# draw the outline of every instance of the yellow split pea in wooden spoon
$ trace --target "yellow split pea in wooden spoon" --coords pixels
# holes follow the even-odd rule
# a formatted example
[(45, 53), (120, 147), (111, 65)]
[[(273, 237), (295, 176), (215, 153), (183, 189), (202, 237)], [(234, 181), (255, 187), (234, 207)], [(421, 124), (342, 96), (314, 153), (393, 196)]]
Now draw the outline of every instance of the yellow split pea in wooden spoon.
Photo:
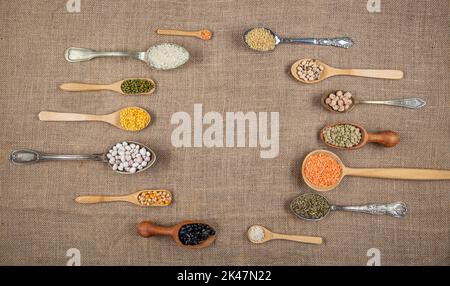
[(132, 131), (139, 131), (147, 127), (151, 120), (151, 116), (145, 109), (138, 107), (128, 107), (117, 111), (110, 114), (102, 115), (83, 114), (75, 113), (61, 113), (57, 112), (43, 111), (39, 113), (39, 119), (42, 121), (99, 121), (108, 123), (119, 128), (123, 130)]

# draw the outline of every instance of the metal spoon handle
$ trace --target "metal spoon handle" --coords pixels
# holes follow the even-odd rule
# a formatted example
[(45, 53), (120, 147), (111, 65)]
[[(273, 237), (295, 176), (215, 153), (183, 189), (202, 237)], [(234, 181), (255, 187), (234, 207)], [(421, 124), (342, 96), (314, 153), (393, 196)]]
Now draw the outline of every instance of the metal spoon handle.
[(65, 50), (65, 57), (67, 61), (72, 62), (78, 62), (87, 61), (97, 57), (105, 57), (109, 56), (116, 57), (130, 57), (141, 60), (145, 60), (145, 52), (99, 52), (91, 49), (72, 47)]
[(338, 37), (336, 38), (283, 38), (282, 37), (281, 42), (286, 43), (299, 43), (317, 45), (327, 46), (331, 46), (343, 48), (350, 48), (353, 44), (353, 42), (350, 38), (346, 37)]
[(331, 209), (334, 210), (347, 211), (354, 212), (358, 212), (376, 215), (388, 215), (394, 217), (404, 217), (407, 211), (407, 207), (405, 203), (401, 202), (393, 202), (395, 203), (383, 204), (371, 204), (355, 206), (332, 206)]
[(25, 165), (23, 164), (30, 164), (35, 163), (40, 161), (61, 160), (104, 160), (104, 154), (78, 155), (63, 155), (42, 153), (37, 151), (26, 149), (16, 150), (12, 152), (9, 158), (13, 163)]
[(396, 106), (414, 109), (418, 109), (425, 106), (426, 104), (425, 100), (424, 100), (420, 98), (406, 98), (404, 99), (387, 100), (383, 101), (375, 101), (365, 100), (359, 101), (359, 103), (372, 104), (378, 104)]
[(99, 160), (103, 161), (103, 154), (95, 154), (75, 155), (54, 154), (48, 154), (42, 153), (44, 154), (40, 154), (40, 161), (47, 160), (55, 160), (53, 161), (60, 160), (58, 161), (66, 160), (71, 160), (69, 161), (77, 160), (75, 161), (82, 160), (95, 160), (99, 161)]

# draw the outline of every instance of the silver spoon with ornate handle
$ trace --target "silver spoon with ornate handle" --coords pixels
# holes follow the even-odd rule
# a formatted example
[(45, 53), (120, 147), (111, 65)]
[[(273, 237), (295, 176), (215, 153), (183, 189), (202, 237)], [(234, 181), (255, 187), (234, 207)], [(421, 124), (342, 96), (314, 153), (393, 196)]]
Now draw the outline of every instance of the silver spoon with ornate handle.
[[(334, 205), (330, 204), (324, 196), (316, 193), (306, 193), (299, 196), (292, 201), (290, 205), (291, 211), (299, 218), (310, 221), (317, 221), (321, 220), (325, 217), (332, 211), (343, 211), (356, 212), (377, 215), (386, 215), (398, 218), (406, 216), (407, 208), (405, 202), (396, 202), (385, 204), (381, 204), (375, 203), (362, 205), (344, 206)], [(325, 211), (321, 214), (313, 218), (301, 213), (317, 212), (319, 206), (323, 207)], [(302, 211), (297, 207), (301, 201), (306, 202)], [(307, 198), (311, 198), (315, 197), (314, 201)]]
[[(150, 47), (146, 52), (101, 52), (90, 49), (85, 48), (71, 47), (65, 50), (65, 59), (69, 62), (78, 62), (87, 61), (97, 57), (130, 57), (134, 59), (140, 60), (146, 63), (153, 68), (158, 69), (170, 69), (178, 67), (186, 63), (189, 59), (189, 52), (185, 48), (175, 44), (167, 44), (167, 43)], [(163, 45), (165, 45), (166, 49), (170, 49), (177, 52), (184, 54), (184, 59), (179, 61), (176, 66), (169, 68), (159, 68), (155, 67), (154, 60), (149, 52), (153, 49)], [(163, 55), (163, 57), (172, 57), (171, 53), (165, 53), (168, 55)]]
[[(109, 162), (107, 156), (108, 152), (106, 153), (91, 154), (73, 155), (59, 154), (45, 153), (33, 150), (27, 149), (20, 149), (12, 152), (9, 157), (9, 160), (14, 163), (20, 165), (27, 165), (47, 161), (81, 161), (86, 160), (101, 161), (107, 164), (116, 172), (123, 174), (133, 174), (131, 173), (113, 169), (111, 164)], [(150, 152), (150, 161), (141, 169), (137, 170), (134, 174), (146, 170), (154, 164), (156, 160), (156, 155), (153, 150), (146, 146), (140, 143), (131, 141), (125, 141), (131, 144), (136, 144), (144, 148)]]
[(357, 104), (372, 104), (385, 105), (401, 107), (412, 109), (420, 109), (426, 105), (426, 101), (420, 98), (408, 98), (388, 100), (359, 100), (356, 96), (352, 95), (350, 99), (351, 99), (351, 103), (348, 109), (346, 109), (343, 111), (334, 110), (328, 103), (327, 105), (327, 99), (331, 93), (326, 93), (321, 98), (321, 105), (326, 109), (333, 112), (338, 113), (343, 113), (351, 111)]
[[(353, 41), (347, 37), (325, 38), (284, 38), (277, 35), (271, 30), (267, 28), (262, 28), (270, 32), (275, 42), (275, 46), (274, 47), (282, 43), (298, 43), (315, 45), (328, 46), (332, 46), (342, 48), (349, 48), (353, 45)], [(244, 37), (244, 41), (248, 47), (252, 48), (247, 42), (247, 36), (251, 31), (262, 27), (256, 27), (258, 28), (253, 28), (246, 31), (243, 36)]]

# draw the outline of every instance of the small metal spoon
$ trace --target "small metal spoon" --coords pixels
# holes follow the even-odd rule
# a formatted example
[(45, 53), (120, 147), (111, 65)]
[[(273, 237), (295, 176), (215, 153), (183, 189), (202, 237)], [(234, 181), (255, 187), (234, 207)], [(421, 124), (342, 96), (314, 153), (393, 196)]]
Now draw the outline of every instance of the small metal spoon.
[(352, 102), (350, 106), (347, 110), (341, 111), (335, 110), (325, 102), (326, 98), (328, 97), (330, 93), (327, 93), (322, 96), (320, 100), (322, 106), (326, 109), (333, 112), (338, 113), (345, 113), (351, 111), (355, 105), (360, 104), (373, 104), (386, 105), (402, 107), (413, 109), (418, 109), (423, 107), (426, 105), (426, 101), (420, 98), (410, 98), (398, 99), (378, 101), (364, 100), (360, 100), (352, 94)]
[[(263, 28), (271, 33), (275, 40), (275, 46), (282, 43), (297, 43), (317, 45), (326, 46), (331, 46), (343, 48), (349, 48), (353, 45), (353, 41), (348, 37), (326, 38), (283, 38), (277, 35), (271, 30), (267, 28)], [(252, 49), (246, 42), (246, 36), (248, 33), (257, 28), (251, 28), (245, 32), (243, 36), (244, 42), (248, 47)]]
[[(317, 221), (321, 220), (325, 217), (332, 211), (344, 211), (364, 213), (368, 214), (377, 215), (386, 215), (398, 218), (404, 217), (407, 212), (407, 207), (405, 203), (400, 201), (386, 204), (371, 204), (352, 206), (347, 206), (331, 205), (325, 197), (319, 194), (313, 193), (306, 193), (299, 196), (292, 201), (290, 205), (290, 210), (298, 217), (305, 220), (312, 221)], [(298, 199), (304, 197), (311, 195), (320, 196), (326, 201), (329, 206), (328, 211), (321, 217), (317, 219), (313, 219), (302, 216), (293, 210), (293, 202)]]
[[(87, 61), (97, 57), (106, 57), (110, 56), (115, 57), (129, 57), (140, 60), (146, 63), (153, 68), (157, 69), (152, 62), (152, 60), (149, 56), (149, 51), (154, 47), (150, 47), (146, 52), (99, 52), (91, 49), (83, 48), (71, 47), (65, 50), (65, 59), (69, 62), (78, 62)], [(184, 50), (182, 51), (188, 55), (186, 61), (182, 62), (174, 68), (181, 66), (189, 60), (189, 52), (185, 48), (175, 44), (169, 44), (175, 47)]]
[[(9, 157), (9, 160), (14, 163), (20, 165), (27, 165), (47, 161), (75, 161), (86, 160), (101, 161), (107, 164), (112, 168), (106, 156), (109, 150), (105, 153), (92, 154), (88, 155), (66, 155), (47, 153), (43, 153), (38, 151), (27, 149), (20, 149), (12, 152)], [(151, 159), (145, 167), (140, 170), (137, 170), (135, 174), (146, 170), (154, 164), (156, 160), (156, 155), (153, 150), (146, 146), (140, 143), (131, 141), (125, 141), (130, 144), (133, 143), (141, 146), (147, 149), (151, 154)], [(130, 174), (132, 173), (115, 170), (114, 171), (121, 174)], [(111, 148), (117, 144), (113, 144)]]

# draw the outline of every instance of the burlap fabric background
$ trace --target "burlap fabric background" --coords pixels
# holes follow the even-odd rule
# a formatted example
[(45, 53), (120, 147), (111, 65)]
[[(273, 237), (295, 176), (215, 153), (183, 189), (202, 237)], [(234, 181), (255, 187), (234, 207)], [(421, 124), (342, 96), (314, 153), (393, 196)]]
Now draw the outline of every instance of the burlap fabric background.
[[(365, 1), (108, 1), (81, 0), (81, 13), (67, 13), (64, 1), (1, 1), (0, 5), (0, 139), (1, 149), (0, 174), (0, 259), (1, 265), (66, 265), (66, 249), (79, 248), (83, 265), (327, 265), (366, 265), (368, 248), (379, 248), (383, 265), (449, 265), (449, 183), (346, 178), (338, 188), (325, 195), (333, 202), (343, 204), (401, 201), (408, 203), (409, 213), (405, 219), (337, 212), (318, 223), (301, 221), (288, 212), (287, 206), (291, 199), (309, 189), (299, 178), (299, 164), (310, 150), (324, 147), (317, 138), (318, 131), (324, 124), (342, 120), (361, 123), (370, 130), (392, 129), (400, 132), (402, 143), (390, 150), (371, 144), (358, 151), (336, 152), (349, 167), (417, 167), (450, 169), (449, 86), (449, 1), (381, 1), (382, 13), (368, 13)], [(170, 116), (179, 110), (193, 114), (194, 103), (202, 103), (204, 112), (275, 111), (280, 113), (280, 155), (274, 159), (260, 159), (258, 148), (200, 148), (178, 149), (172, 146), (170, 137), (175, 126), (170, 124)], [(125, 140), (140, 141), (152, 147), (158, 155), (158, 162), (150, 171), (134, 176), (120, 176), (97, 162), (51, 162), (22, 167), (13, 165), (6, 158), (13, 149), (22, 148), (64, 153), (93, 153), (105, 151), (111, 144)], [(65, 61), (63, 53), (68, 46), (86, 47), (101, 50), (143, 50), (160, 42), (173, 42), (185, 46), (193, 56), (188, 64), (174, 71), (154, 71), (136, 60), (106, 58), (72, 64)], [(169, 225), (184, 219), (203, 219), (217, 227), (218, 239), (213, 247), (199, 251), (182, 249), (166, 238), (141, 239), (135, 232), (135, 224), (143, 219)], [(152, 125), (141, 133), (129, 133), (101, 123), (47, 123), (38, 121), (37, 114), (42, 110), (104, 114), (132, 104), (147, 108), (155, 118)], [(342, 77), (335, 77), (315, 85), (299, 84), (288, 74), (289, 67), (295, 60), (304, 57), (315, 57), (337, 67), (402, 69), (405, 73), (404, 79), (396, 81)], [(281, 35), (304, 36), (351, 36), (357, 44), (349, 50), (301, 45), (282, 45), (273, 53), (259, 54), (245, 48), (240, 38), (244, 30), (257, 25), (269, 26)], [(389, 107), (360, 105), (349, 115), (333, 115), (318, 106), (318, 96), (335, 89), (349, 90), (364, 99), (386, 99), (418, 96), (427, 100), (427, 107), (418, 111)], [(158, 91), (151, 97), (121, 97), (112, 92), (66, 93), (57, 89), (64, 82), (111, 82), (132, 76), (151, 77), (158, 82)], [(166, 188), (173, 191), (176, 201), (168, 208), (141, 208), (125, 203), (89, 205), (75, 204), (74, 197), (84, 194), (125, 194), (146, 188)], [(278, 232), (324, 236), (326, 245), (314, 246), (282, 241), (253, 246), (246, 238), (246, 229), (257, 222)], [(157, 36), (153, 30), (170, 27), (192, 29), (207, 27), (214, 31), (214, 40), (207, 42), (189, 38)]]

